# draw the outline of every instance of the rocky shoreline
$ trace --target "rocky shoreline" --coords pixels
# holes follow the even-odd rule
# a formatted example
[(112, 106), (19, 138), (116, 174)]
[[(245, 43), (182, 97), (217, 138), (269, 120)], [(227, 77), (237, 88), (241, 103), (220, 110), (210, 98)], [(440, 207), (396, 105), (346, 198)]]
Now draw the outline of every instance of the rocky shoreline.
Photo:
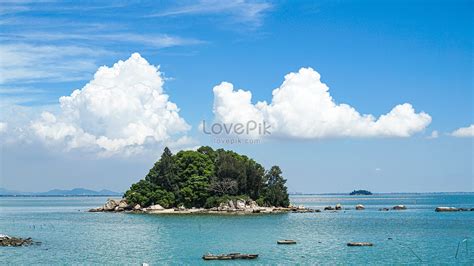
[[(182, 206), (174, 208), (165, 208), (159, 205), (158, 204), (143, 208), (139, 204), (133, 205), (128, 204), (126, 199), (108, 199), (104, 205), (96, 208), (90, 209), (89, 212), (118, 212), (137, 213), (160, 214), (260, 214), (283, 213), (310, 213), (321, 212), (320, 209), (307, 208), (301, 205), (300, 206), (278, 207), (266, 207), (258, 206), (256, 202), (252, 200), (237, 199), (221, 203), (219, 207), (209, 208), (186, 208)], [(474, 208), (437, 207), (434, 211), (439, 212), (474, 211)], [(340, 203), (334, 206), (328, 206), (323, 208), (324, 211), (335, 211), (351, 210), (343, 207)], [(386, 211), (393, 210), (398, 211), (407, 209), (406, 205), (396, 205), (390, 208), (380, 208), (379, 211)], [(361, 204), (357, 204), (354, 209), (358, 211), (365, 210), (365, 206)]]
[(474, 211), (474, 208), (464, 208), (448, 207), (438, 207), (434, 210), (437, 212), (452, 212), (469, 211)]
[(11, 237), (7, 235), (0, 234), (0, 246), (8, 247), (12, 247), (27, 246), (35, 244), (39, 244), (41, 242), (36, 242), (31, 239), (32, 238), (28, 238), (22, 239), (24, 238)]
[(186, 208), (182, 206), (174, 208), (165, 208), (159, 205), (154, 205), (144, 208), (143, 208), (138, 204), (132, 206), (127, 203), (126, 199), (108, 199), (106, 203), (103, 206), (95, 208), (89, 210), (89, 212), (126, 212), (137, 213), (160, 214), (259, 214), (282, 213), (303, 213), (320, 212), (320, 210), (307, 208), (303, 206), (275, 207), (264, 207), (258, 206), (256, 202), (252, 200), (247, 200), (241, 199), (235, 200), (231, 200), (222, 203), (217, 207), (207, 209), (205, 208)]

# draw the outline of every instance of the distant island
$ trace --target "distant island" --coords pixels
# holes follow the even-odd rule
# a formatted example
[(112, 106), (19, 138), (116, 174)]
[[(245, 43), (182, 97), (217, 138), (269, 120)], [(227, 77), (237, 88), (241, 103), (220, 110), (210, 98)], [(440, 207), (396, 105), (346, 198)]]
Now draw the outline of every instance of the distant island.
[(365, 190), (355, 190), (351, 192), (350, 195), (371, 195), (373, 194), (369, 191)]
[(0, 188), (0, 196), (29, 196), (31, 197), (35, 196), (39, 197), (56, 196), (118, 196), (123, 194), (121, 193), (112, 191), (104, 189), (99, 191), (96, 191), (88, 189), (80, 188), (76, 188), (69, 190), (54, 189), (46, 192), (25, 192), (9, 190), (4, 188)]

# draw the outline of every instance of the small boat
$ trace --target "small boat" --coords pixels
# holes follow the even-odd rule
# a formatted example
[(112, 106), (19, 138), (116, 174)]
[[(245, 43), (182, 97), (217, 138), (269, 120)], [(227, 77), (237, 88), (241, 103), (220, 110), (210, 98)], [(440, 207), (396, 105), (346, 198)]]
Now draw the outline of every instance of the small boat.
[(347, 243), (347, 246), (373, 246), (373, 243), (367, 242), (351, 242)]
[(277, 244), (295, 244), (298, 243), (294, 240), (279, 240), (278, 239)]
[(205, 260), (225, 260), (244, 259), (256, 259), (258, 256), (258, 254), (247, 254), (235, 253), (231, 253), (229, 254), (221, 254), (219, 255), (207, 254), (202, 257)]

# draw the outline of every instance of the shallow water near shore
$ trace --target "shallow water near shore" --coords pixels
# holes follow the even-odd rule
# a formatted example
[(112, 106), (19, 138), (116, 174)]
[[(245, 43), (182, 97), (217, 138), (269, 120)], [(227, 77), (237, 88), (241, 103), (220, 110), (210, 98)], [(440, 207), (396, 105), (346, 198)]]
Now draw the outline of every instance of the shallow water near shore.
[[(452, 193), (448, 194), (383, 194), (370, 196), (312, 195), (291, 197), (292, 204), (318, 208), (339, 203), (350, 210), (336, 212), (304, 213), (236, 216), (222, 215), (158, 215), (111, 213), (86, 213), (89, 208), (100, 206), (106, 201), (107, 197), (0, 197), (0, 233), (18, 237), (31, 237), (43, 244), (25, 247), (0, 247), (0, 264), (125, 264), (140, 265), (144, 262), (153, 264), (278, 264), (336, 264), (355, 264), (446, 263), (474, 264), (474, 212), (435, 213), (434, 209), (439, 206), (448, 206), (474, 208), (474, 193)], [(259, 259), (251, 261), (231, 261), (211, 262), (202, 260), (201, 256), (207, 252), (216, 253), (258, 253)], [(346, 247), (347, 241), (373, 242), (374, 247)], [(379, 208), (390, 207), (403, 203), (409, 209), (402, 211), (378, 211)], [(276, 245), (278, 239), (295, 239), (298, 243), (294, 245)], [(367, 210), (359, 211), (354, 210), (355, 204), (364, 204)], [(458, 251), (458, 245), (465, 238), (469, 239), (460, 245)]]

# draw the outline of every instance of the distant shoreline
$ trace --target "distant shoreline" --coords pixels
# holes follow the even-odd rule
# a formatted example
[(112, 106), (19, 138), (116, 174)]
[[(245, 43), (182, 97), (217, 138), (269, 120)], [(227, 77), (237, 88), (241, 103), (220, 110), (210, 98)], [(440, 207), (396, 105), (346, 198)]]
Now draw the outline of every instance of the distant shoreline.
[[(379, 195), (398, 194), (448, 194), (474, 194), (474, 191), (469, 191), (471, 192), (465, 191), (459, 191), (455, 192), (372, 192), (372, 195), (351, 195), (354, 196), (370, 196)], [(350, 196), (349, 193), (289, 193), (290, 196), (299, 196), (318, 195), (343, 195)]]
[(121, 197), (121, 195), (111, 194), (113, 195), (0, 195), (0, 197)]

